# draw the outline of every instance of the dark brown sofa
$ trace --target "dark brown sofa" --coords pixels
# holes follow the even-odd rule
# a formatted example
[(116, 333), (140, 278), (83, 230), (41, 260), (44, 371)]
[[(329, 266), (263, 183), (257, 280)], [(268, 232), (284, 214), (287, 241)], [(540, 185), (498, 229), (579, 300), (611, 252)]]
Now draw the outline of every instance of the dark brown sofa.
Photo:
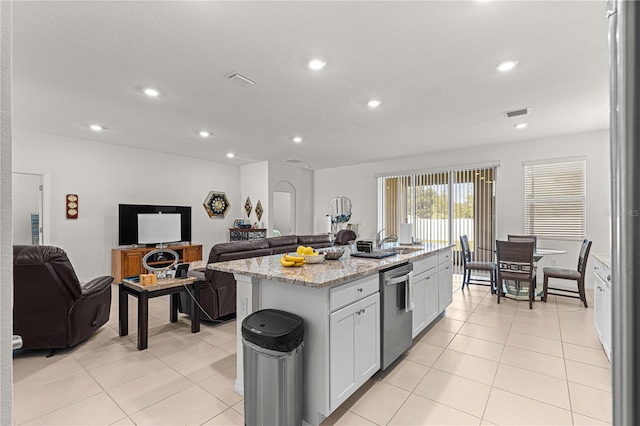
[(21, 336), (23, 341), (22, 349), (52, 349), (70, 347), (86, 339), (109, 320), (111, 300), (111, 284), (114, 277), (102, 276), (85, 283), (80, 283), (66, 254), (61, 248), (50, 246), (13, 246), (13, 281), (14, 289), (13, 334)]
[[(267, 238), (258, 240), (221, 243), (214, 245), (209, 254), (208, 263), (212, 263), (291, 252), (295, 252), (299, 245), (310, 246), (316, 248), (329, 247), (331, 243), (328, 235), (291, 235)], [(203, 271), (189, 271), (189, 275), (198, 278), (200, 285), (201, 320), (216, 320), (223, 317), (232, 317), (236, 312), (236, 282), (232, 274), (207, 269)], [(189, 296), (185, 291), (180, 296), (180, 312), (191, 315), (190, 309)]]

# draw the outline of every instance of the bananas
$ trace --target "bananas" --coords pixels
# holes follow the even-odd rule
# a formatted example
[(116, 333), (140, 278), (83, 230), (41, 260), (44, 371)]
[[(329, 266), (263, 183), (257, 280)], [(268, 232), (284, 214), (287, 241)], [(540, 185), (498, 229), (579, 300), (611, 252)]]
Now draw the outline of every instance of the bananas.
[(286, 254), (280, 258), (280, 264), (283, 266), (288, 267), (297, 266), (301, 266), (306, 263), (304, 257), (292, 256)]

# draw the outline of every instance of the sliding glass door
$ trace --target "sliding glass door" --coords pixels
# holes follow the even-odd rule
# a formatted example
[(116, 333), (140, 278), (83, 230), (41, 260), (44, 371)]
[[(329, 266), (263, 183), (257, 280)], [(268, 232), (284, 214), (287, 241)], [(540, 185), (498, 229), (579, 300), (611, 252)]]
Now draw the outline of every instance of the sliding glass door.
[(400, 223), (412, 223), (414, 237), (428, 243), (446, 243), (455, 244), (456, 264), (462, 265), (459, 241), (461, 235), (467, 234), (474, 260), (487, 261), (493, 259), (493, 247), (495, 239), (495, 167), (478, 168), (416, 173), (401, 175), (379, 177), (379, 195), (382, 202), (379, 217), (379, 228), (385, 228), (387, 235), (391, 234), (398, 235)]

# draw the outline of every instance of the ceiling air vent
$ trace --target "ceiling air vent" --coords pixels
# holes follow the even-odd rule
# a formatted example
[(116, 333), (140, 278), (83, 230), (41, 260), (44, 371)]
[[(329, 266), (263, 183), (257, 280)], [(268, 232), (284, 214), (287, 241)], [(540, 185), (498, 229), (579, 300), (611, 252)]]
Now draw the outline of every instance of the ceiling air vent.
[(504, 112), (506, 118), (511, 118), (529, 114), (530, 108), (523, 108), (521, 109), (520, 109)]
[(302, 161), (303, 160), (293, 159), (288, 159), (290, 160), (285, 160), (285, 163), (294, 164), (301, 163)]
[(244, 87), (249, 87), (254, 85), (257, 84), (257, 81), (251, 79), (236, 72), (234, 72), (226, 76), (229, 80)]

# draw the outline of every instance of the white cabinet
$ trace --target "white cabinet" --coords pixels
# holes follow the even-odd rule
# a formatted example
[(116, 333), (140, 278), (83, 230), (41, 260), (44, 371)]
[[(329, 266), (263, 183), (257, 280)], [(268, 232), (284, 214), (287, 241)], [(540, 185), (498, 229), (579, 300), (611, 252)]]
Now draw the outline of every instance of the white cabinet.
[(439, 313), (443, 312), (452, 302), (452, 297), (453, 293), (452, 288), (452, 262), (451, 249), (447, 249), (439, 252), (438, 279), (439, 290), (438, 293), (438, 309)]
[(330, 411), (334, 410), (340, 405), (374, 374), (380, 367), (380, 310), (379, 293), (377, 292), (350, 304), (330, 314)]
[(412, 317), (412, 338), (414, 338), (436, 318), (439, 313), (438, 282), (438, 269), (435, 267), (423, 272), (414, 277), (413, 290), (414, 307)]
[(594, 268), (594, 323), (600, 340), (605, 352), (609, 359), (611, 359), (611, 275), (609, 266), (596, 257)]

